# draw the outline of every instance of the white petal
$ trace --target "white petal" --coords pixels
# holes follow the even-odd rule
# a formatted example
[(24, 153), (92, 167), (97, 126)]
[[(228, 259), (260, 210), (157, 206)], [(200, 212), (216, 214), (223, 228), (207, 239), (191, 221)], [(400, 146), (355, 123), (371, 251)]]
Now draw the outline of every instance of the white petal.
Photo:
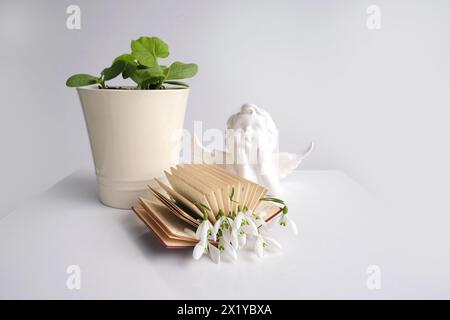
[(209, 255), (211, 259), (214, 263), (219, 264), (220, 262), (220, 250), (212, 244), (208, 243), (208, 247)]
[(220, 239), (219, 244), (220, 246), (221, 244), (224, 248), (224, 253), (228, 256), (234, 261), (237, 260), (237, 254), (235, 250), (228, 242), (224, 241), (224, 239)]
[(247, 219), (247, 220), (249, 224), (244, 227), (244, 231), (249, 234), (255, 236), (259, 235), (258, 234), (258, 230), (256, 226), (252, 220), (251, 219)]
[(256, 214), (256, 212), (250, 211), (249, 211), (244, 214), (247, 216), (248, 220), (249, 219), (258, 227), (264, 223), (264, 219), (262, 219), (260, 215)]
[(206, 243), (207, 243), (208, 239), (208, 234), (207, 232), (203, 232), (203, 233), (200, 238), (200, 241)]
[(216, 241), (217, 241), (217, 233), (215, 233), (213, 228), (209, 229), (211, 230), (211, 235), (209, 237), (211, 240)]
[(215, 223), (212, 229), (212, 233), (213, 235), (217, 235), (218, 232), (222, 221), (222, 217), (218, 219)]
[(200, 235), (204, 227), (204, 225), (205, 224), (201, 223), (200, 224), (197, 228), (196, 233), (195, 231), (196, 239), (198, 240), (200, 239)]
[(194, 248), (193, 253), (193, 257), (196, 261), (197, 260), (205, 253), (206, 243), (202, 241), (200, 241)]
[(243, 248), (246, 244), (246, 238), (247, 240), (246, 234), (245, 234), (238, 236), (238, 238), (239, 248)]
[(223, 239), (227, 242), (231, 242), (231, 230), (229, 229), (224, 229), (223, 231), (222, 229), (222, 233)]
[(240, 227), (242, 223), (242, 221), (245, 217), (244, 214), (240, 213), (235, 217), (235, 218), (233, 222), (233, 229), (238, 230)]
[(296, 223), (291, 219), (287, 216), (286, 217), (287, 224), (296, 236), (297, 234), (298, 236), (298, 229)]
[(254, 217), (253, 216), (253, 221), (257, 227), (259, 227), (266, 224), (265, 220), (259, 216), (259, 219), (257, 219)]
[(230, 242), (232, 246), (235, 250), (238, 250), (239, 248), (239, 244), (238, 237), (237, 233), (233, 230), (231, 233)]
[(207, 220), (206, 220), (201, 223), (204, 225), (202, 231), (201, 229), (200, 237), (200, 241), (206, 241), (208, 238), (209, 231), (210, 231), (212, 226), (210, 222)]
[(255, 250), (258, 257), (262, 257), (264, 253), (263, 242), (264, 244), (264, 239), (260, 236), (259, 236), (256, 241), (255, 246)]
[(282, 247), (280, 243), (276, 240), (272, 238), (268, 237), (264, 237), (264, 238), (268, 244), (270, 246), (277, 247), (275, 248), (282, 249)]
[(282, 214), (280, 214), (277, 218), (277, 223), (279, 224), (283, 222), (284, 220), (285, 222), (286, 216), (283, 212)]
[(270, 225), (269, 224), (265, 224), (260, 227), (259, 228), (259, 233), (264, 235), (265, 234), (270, 233), (271, 229)]
[(208, 227), (207, 222), (210, 222), (206, 220), (204, 220), (199, 226), (196, 231), (196, 237), (199, 241), (200, 240), (206, 237), (208, 232)]

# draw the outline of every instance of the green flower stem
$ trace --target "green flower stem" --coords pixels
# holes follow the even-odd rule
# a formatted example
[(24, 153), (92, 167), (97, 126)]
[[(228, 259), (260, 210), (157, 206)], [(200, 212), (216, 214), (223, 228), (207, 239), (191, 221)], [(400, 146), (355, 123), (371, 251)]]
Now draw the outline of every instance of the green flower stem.
[(273, 197), (263, 197), (265, 198), (261, 198), (260, 201), (264, 201), (271, 202), (283, 205), (281, 208), (284, 215), (286, 215), (288, 212), (288, 208), (284, 201), (281, 199)]

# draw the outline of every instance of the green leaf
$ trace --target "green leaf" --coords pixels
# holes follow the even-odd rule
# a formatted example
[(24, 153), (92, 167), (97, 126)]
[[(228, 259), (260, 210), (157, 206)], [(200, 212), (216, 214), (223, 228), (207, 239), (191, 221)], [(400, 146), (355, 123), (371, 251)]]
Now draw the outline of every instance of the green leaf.
[(115, 58), (114, 62), (120, 61), (124, 61), (125, 63), (124, 69), (123, 69), (122, 73), (122, 77), (125, 79), (129, 78), (129, 76), (137, 67), (137, 63), (135, 62), (135, 58), (130, 54), (123, 54)]
[(186, 64), (178, 61), (173, 63), (172, 63), (169, 68), (166, 78), (168, 80), (173, 80), (190, 78), (196, 75), (196, 74), (198, 70), (198, 66), (196, 64), (190, 63), (192, 64)]
[(152, 78), (148, 78), (141, 82), (140, 87), (145, 90), (148, 89), (159, 89), (160, 86), (162, 81), (162, 78), (154, 77), (150, 77)]
[(127, 63), (126, 61), (122, 60), (115, 60), (111, 66), (111, 67), (103, 69), (103, 71), (101, 73), (103, 76), (104, 81), (110, 80), (116, 77), (120, 74), (121, 74), (125, 67)]
[(229, 198), (232, 202), (233, 200), (233, 198), (235, 190), (234, 187), (233, 187), (230, 194)]
[(134, 59), (133, 55), (129, 54), (123, 54), (115, 58), (114, 62), (118, 61), (133, 62), (135, 61), (135, 57)]
[(186, 83), (179, 81), (164, 81), (165, 84), (167, 84), (181, 86), (187, 88), (190, 86)]
[(79, 87), (94, 84), (99, 82), (99, 78), (96, 77), (88, 74), (75, 74), (68, 78), (66, 82), (66, 86), (71, 87)]
[(169, 49), (167, 44), (159, 38), (155, 37), (140, 37), (140, 38), (131, 42), (131, 46), (132, 52), (133, 57), (137, 59), (139, 63), (145, 66), (152, 67), (157, 63), (157, 58), (164, 58), (168, 57), (169, 53)]
[(203, 213), (204, 217), (203, 218), (204, 220), (208, 220), (208, 212), (211, 212), (211, 209), (203, 203), (197, 202), (195, 204), (199, 210)]
[(273, 197), (264, 197), (266, 198), (261, 198), (260, 201), (264, 201), (273, 202), (277, 203), (285, 205), (283, 204), (285, 204), (283, 200)]
[(212, 210), (209, 207), (204, 204), (200, 202), (196, 202), (195, 204), (197, 207), (198, 208), (202, 211), (210, 212)]
[(125, 79), (129, 78), (131, 74), (133, 74), (137, 68), (139, 66), (133, 60), (132, 62), (128, 62), (125, 67), (122, 73), (122, 77)]
[(156, 56), (160, 58), (167, 58), (169, 55), (169, 49), (168, 44), (164, 42), (164, 41), (157, 37), (154, 37), (150, 38), (154, 43), (155, 52), (154, 50)]
[(159, 65), (160, 68), (164, 75), (167, 76), (169, 69), (167, 66), (163, 65)]
[(135, 82), (143, 89), (148, 89), (152, 85), (154, 85), (162, 83), (165, 77), (158, 64), (156, 66), (149, 68), (141, 68), (137, 67), (131, 74), (130, 72), (130, 78)]
[(159, 79), (164, 78), (164, 75), (158, 65), (156, 65), (156, 66), (148, 68), (139, 69), (139, 68), (134, 72), (137, 73), (144, 79), (157, 78)]

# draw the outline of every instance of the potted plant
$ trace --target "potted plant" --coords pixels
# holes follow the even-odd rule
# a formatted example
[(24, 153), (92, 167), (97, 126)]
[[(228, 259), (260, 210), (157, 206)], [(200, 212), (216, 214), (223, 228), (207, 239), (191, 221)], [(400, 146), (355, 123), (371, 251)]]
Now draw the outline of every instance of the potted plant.
[[(117, 208), (131, 208), (138, 196), (145, 194), (147, 185), (164, 170), (176, 164), (178, 160), (184, 117), (189, 91), (188, 85), (180, 80), (195, 76), (198, 68), (196, 64), (187, 64), (176, 61), (168, 66), (160, 65), (157, 59), (169, 57), (168, 44), (156, 37), (141, 37), (131, 42), (131, 52), (118, 56), (110, 67), (103, 69), (99, 77), (86, 74), (76, 74), (67, 79), (66, 86), (77, 88), (88, 132), (95, 167), (99, 197), (102, 203)], [(135, 82), (136, 86), (109, 86), (106, 82), (120, 75)]]

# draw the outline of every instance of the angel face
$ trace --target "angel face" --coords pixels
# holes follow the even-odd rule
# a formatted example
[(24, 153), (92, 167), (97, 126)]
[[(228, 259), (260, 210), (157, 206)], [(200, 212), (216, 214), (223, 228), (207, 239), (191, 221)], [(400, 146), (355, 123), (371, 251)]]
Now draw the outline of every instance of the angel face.
[(245, 132), (259, 132), (264, 130), (265, 128), (265, 121), (264, 117), (261, 116), (256, 114), (250, 113), (239, 113), (240, 116), (235, 119), (237, 120), (233, 123), (233, 127), (230, 129), (241, 129)]
[(277, 131), (274, 123), (269, 114), (255, 105), (250, 104), (246, 104), (241, 107), (241, 111), (231, 116), (228, 121), (227, 125), (228, 129), (234, 130), (235, 137), (238, 141), (243, 143), (245, 148), (256, 147), (263, 150), (269, 150), (271, 151), (275, 148), (277, 139)]

